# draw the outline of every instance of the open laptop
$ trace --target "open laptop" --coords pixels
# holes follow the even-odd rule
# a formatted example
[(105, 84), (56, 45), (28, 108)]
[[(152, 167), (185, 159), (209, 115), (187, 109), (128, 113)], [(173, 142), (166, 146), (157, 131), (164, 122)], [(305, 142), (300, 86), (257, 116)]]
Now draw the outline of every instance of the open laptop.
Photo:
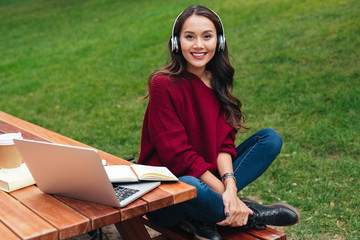
[(122, 184), (111, 183), (106, 173), (100, 157), (98, 153), (95, 149), (79, 147), (50, 143), (28, 140), (20, 140), (14, 139), (15, 144), (22, 156), (24, 161), (28, 167), (39, 189), (44, 192), (50, 194), (55, 194), (81, 200), (116, 207), (123, 207), (160, 185), (160, 182), (143, 182), (127, 184), (121, 183)]

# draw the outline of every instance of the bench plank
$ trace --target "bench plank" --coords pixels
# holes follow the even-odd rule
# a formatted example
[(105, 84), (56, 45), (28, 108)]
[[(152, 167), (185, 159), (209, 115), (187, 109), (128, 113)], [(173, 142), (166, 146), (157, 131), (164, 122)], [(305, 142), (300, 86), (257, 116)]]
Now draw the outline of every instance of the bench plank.
[(223, 239), (224, 240), (243, 240), (241, 239), (248, 240), (258, 240), (259, 238), (253, 236), (248, 234), (242, 230), (239, 230), (235, 228), (227, 227), (219, 227), (218, 230)]
[[(58, 239), (58, 233), (57, 229), (41, 218), (8, 194), (0, 190), (0, 219), (5, 225), (13, 230), (16, 235), (23, 239)], [(34, 223), (30, 225), (19, 224), (23, 222)]]
[[(145, 217), (143, 217), (142, 222), (143, 220), (144, 224), (153, 229), (159, 232), (163, 235), (162, 238), (182, 240), (191, 240), (195, 237), (192, 234), (188, 233), (177, 227), (173, 227), (167, 228), (159, 226), (155, 224), (150, 221)], [(224, 240), (256, 240), (259, 238), (254, 237), (243, 232), (241, 232), (237, 230), (233, 230), (229, 229), (229, 231), (227, 230), (219, 231), (223, 239)]]
[(251, 235), (258, 238), (258, 239), (265, 240), (286, 240), (286, 234), (281, 232), (277, 231), (274, 229), (268, 227), (264, 230), (260, 230), (252, 229), (243, 230), (248, 234)]
[[(223, 240), (286, 240), (286, 235), (283, 233), (269, 227), (265, 230), (250, 229), (244, 230), (240, 230), (235, 228), (227, 227), (219, 227), (218, 230), (220, 235), (222, 236)], [(157, 225), (147, 219), (146, 216), (143, 216), (142, 220), (144, 224), (162, 234), (158, 239), (166, 239), (189, 240), (193, 239), (193, 235), (186, 232), (177, 227), (172, 227), (168, 228)]]
[(42, 192), (35, 186), (32, 186), (12, 192), (11, 191), (11, 195), (17, 199), (23, 204), (37, 214), (45, 219), (59, 230), (59, 235), (60, 239), (68, 238), (82, 234), (87, 232), (91, 230), (90, 220), (51, 196)]

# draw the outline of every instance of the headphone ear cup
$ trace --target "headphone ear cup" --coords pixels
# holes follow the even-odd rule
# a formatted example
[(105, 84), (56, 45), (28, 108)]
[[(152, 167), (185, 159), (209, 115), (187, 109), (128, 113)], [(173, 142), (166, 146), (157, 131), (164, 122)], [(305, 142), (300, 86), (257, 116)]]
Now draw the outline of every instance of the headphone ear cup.
[(224, 51), (225, 49), (225, 40), (222, 34), (220, 34), (219, 36), (218, 34), (217, 49), (219, 51)]
[(177, 52), (175, 53), (179, 52), (179, 43), (178, 38), (179, 37), (175, 36), (171, 38), (171, 48), (172, 52)]

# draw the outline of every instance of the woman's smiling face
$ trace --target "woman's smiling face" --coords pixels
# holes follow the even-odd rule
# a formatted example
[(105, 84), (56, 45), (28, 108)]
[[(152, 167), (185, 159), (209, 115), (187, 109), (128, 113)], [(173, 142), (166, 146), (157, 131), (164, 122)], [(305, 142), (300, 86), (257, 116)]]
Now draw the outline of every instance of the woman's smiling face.
[(211, 60), (214, 55), (216, 50), (217, 40), (217, 34), (215, 26), (211, 20), (203, 16), (193, 15), (186, 19), (182, 27), (180, 34), (180, 38), (181, 50), (183, 55), (187, 62), (186, 70), (197, 75), (202, 74), (205, 70), (206, 64)]

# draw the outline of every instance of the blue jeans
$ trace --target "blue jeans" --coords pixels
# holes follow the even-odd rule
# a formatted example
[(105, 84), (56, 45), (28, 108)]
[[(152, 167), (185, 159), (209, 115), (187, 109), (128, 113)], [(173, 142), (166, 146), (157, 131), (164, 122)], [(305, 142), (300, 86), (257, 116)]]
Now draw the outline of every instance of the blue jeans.
[[(204, 183), (200, 180), (191, 176), (183, 176), (178, 179), (197, 188), (197, 197), (188, 201), (162, 209), (148, 213), (147, 215), (150, 220), (159, 225), (166, 227), (175, 226), (187, 218), (191, 218), (202, 222), (215, 223), (219, 222), (225, 219), (224, 208), (222, 196), (211, 189)], [(237, 157), (233, 163), (233, 167), (236, 178), (236, 184), (239, 191), (263, 174), (280, 152), (282, 145), (282, 140), (275, 130), (271, 129), (264, 129), (259, 131), (240, 144), (236, 149)]]

